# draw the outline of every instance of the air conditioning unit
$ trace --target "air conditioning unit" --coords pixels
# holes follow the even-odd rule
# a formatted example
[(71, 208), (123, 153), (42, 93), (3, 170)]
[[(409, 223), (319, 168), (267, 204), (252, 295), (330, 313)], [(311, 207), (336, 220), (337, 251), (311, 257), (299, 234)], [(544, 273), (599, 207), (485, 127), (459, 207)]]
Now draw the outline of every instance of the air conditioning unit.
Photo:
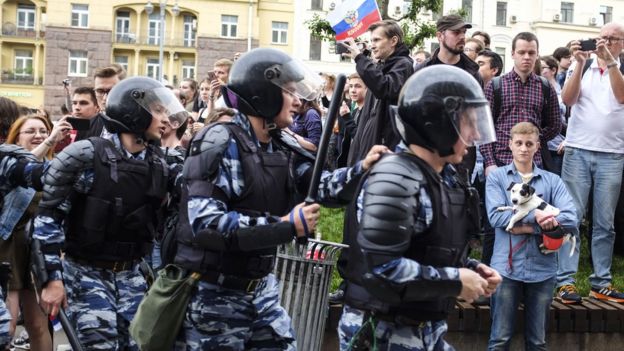
[(553, 17), (553, 21), (556, 22), (560, 22), (561, 18), (561, 14), (559, 13), (555, 14)]
[(589, 25), (594, 26), (596, 26), (598, 23), (598, 19), (596, 17), (593, 17), (589, 18)]
[(514, 24), (517, 23), (517, 16), (515, 15), (511, 15), (510, 18), (510, 23)]

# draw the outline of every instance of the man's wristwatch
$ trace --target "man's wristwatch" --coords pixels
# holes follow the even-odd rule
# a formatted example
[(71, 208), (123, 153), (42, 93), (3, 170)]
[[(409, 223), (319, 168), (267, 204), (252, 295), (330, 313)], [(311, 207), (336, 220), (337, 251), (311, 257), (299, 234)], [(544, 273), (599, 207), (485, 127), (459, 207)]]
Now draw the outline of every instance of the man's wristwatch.
[(609, 62), (606, 66), (608, 70), (609, 69), (613, 67), (617, 67), (617, 63), (618, 62), (614, 61), (610, 63)]

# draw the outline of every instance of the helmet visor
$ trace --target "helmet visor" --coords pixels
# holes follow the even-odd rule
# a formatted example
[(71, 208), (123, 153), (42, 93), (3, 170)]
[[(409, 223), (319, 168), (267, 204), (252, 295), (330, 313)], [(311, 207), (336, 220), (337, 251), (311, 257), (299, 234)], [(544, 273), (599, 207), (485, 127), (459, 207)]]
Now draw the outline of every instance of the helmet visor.
[(134, 100), (154, 117), (167, 117), (172, 129), (177, 129), (186, 121), (189, 115), (176, 96), (169, 88), (163, 87), (159, 87), (146, 92), (143, 96), (133, 96)]
[(323, 81), (319, 75), (315, 73), (303, 63), (295, 58), (286, 63), (269, 67), (265, 72), (265, 77), (272, 83), (302, 99), (309, 100), (314, 100), (318, 97), (321, 90)]
[(494, 142), (496, 138), (493, 120), (491, 116), (491, 111), (488, 104), (482, 105), (467, 105), (459, 114), (459, 119), (458, 123), (454, 123), (457, 133), (464, 144), (468, 146), (478, 146)]

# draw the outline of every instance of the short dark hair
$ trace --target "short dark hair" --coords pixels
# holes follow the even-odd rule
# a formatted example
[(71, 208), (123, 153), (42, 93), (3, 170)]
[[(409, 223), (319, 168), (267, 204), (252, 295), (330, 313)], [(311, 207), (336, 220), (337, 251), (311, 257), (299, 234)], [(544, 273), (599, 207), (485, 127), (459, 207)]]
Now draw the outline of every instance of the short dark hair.
[(414, 52), (413, 56), (417, 55), (418, 54), (422, 54), (420, 53), (424, 54), (426, 59), (432, 58), (431, 57), (431, 53), (425, 50), (421, 49), (419, 50), (415, 52)]
[(481, 31), (475, 31), (472, 35), (471, 37), (473, 38), (476, 36), (481, 36), (485, 39), (483, 41), (486, 47), (489, 47), (491, 42), (491, 38), (489, 34), (487, 32)]
[(90, 87), (79, 87), (74, 90), (73, 94), (76, 95), (76, 94), (83, 95), (90, 95), (91, 101), (96, 105), (98, 104), (94, 89)]
[(553, 70), (554, 69), (555, 71), (558, 70), (558, 65), (559, 67), (558, 61), (552, 56), (541, 56), (540, 59), (541, 60), (545, 62), (549, 69)]
[(391, 38), (397, 36), (398, 40), (397, 42), (397, 46), (403, 43), (404, 34), (403, 31), (397, 22), (393, 20), (384, 20), (373, 23), (369, 28), (369, 32), (372, 32), (378, 28), (382, 26), (384, 34), (387, 38)]
[(498, 70), (495, 76), (499, 76), (502, 74), (503, 68), (503, 64), (501, 56), (492, 50), (486, 49), (477, 54), (480, 56), (484, 56), (490, 58), (490, 67), (493, 68), (497, 68)]
[(561, 61), (561, 59), (566, 58), (570, 58), (571, 56), (571, 52), (569, 48), (565, 47), (559, 47), (555, 49), (552, 55), (557, 61)]
[(2, 142), (6, 139), (11, 126), (17, 119), (21, 114), (20, 110), (19, 105), (12, 100), (8, 98), (4, 97), (0, 97), (0, 138)]
[(110, 78), (116, 76), (118, 76), (121, 81), (120, 73), (116, 67), (111, 66), (108, 66), (104, 67), (100, 67), (95, 70), (93, 78)]
[(520, 32), (513, 38), (512, 45), (512, 52), (515, 51), (516, 45), (517, 40), (524, 40), (528, 42), (535, 41), (537, 45), (538, 50), (539, 48), (539, 41), (536, 35), (530, 32)]

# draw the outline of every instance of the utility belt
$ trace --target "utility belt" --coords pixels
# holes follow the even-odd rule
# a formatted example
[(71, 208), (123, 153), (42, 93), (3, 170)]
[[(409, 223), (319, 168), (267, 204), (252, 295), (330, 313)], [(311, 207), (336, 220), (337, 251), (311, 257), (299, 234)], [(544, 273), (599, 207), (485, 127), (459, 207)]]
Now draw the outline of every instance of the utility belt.
[(153, 244), (146, 242), (107, 242), (91, 245), (84, 245), (71, 241), (67, 241), (65, 250), (68, 256), (78, 260), (100, 262), (125, 262), (138, 261), (147, 254), (151, 253), (153, 248)]
[[(350, 306), (362, 310), (380, 320), (402, 325), (422, 327), (426, 321), (446, 320), (446, 313), (439, 311), (428, 311), (415, 306), (411, 306), (407, 304), (398, 306), (392, 306), (377, 299), (369, 294), (362, 286), (349, 282), (345, 294), (345, 301)], [(440, 304), (444, 301), (433, 301), (425, 304)], [(452, 300), (454, 306), (454, 298)], [(420, 302), (416, 304), (424, 304)]]
[(70, 260), (76, 263), (84, 266), (88, 266), (100, 269), (110, 270), (116, 273), (124, 271), (128, 271), (133, 270), (135, 266), (139, 264), (141, 260), (139, 259), (120, 261), (89, 260), (82, 259), (73, 257), (69, 257)]
[(249, 294), (253, 294), (259, 285), (263, 278), (257, 279), (253, 279), (240, 277), (232, 275), (227, 275), (219, 272), (211, 271), (206, 272), (202, 272), (201, 275), (200, 280), (213, 284), (218, 285), (224, 288), (235, 290), (243, 291)]

